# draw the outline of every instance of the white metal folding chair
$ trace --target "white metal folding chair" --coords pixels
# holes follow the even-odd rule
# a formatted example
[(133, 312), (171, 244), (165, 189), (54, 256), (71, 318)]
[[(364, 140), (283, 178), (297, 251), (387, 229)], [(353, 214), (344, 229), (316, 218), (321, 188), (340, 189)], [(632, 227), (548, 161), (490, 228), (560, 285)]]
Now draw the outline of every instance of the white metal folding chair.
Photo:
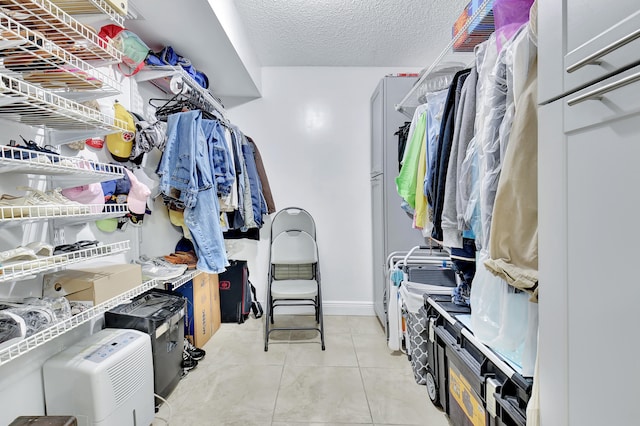
[(271, 226), (271, 242), (280, 233), (287, 230), (299, 230), (307, 232), (315, 241), (316, 237), (316, 231), (315, 222), (309, 212), (301, 208), (295, 207), (288, 207), (279, 211), (273, 218)]
[[(322, 350), (325, 350), (320, 273), (318, 251), (316, 241), (311, 234), (304, 230), (295, 228), (303, 228), (315, 232), (315, 223), (309, 214), (301, 209), (295, 209), (302, 212), (302, 216), (280, 216), (281, 212), (275, 215), (273, 223), (277, 225), (276, 232), (272, 232), (269, 261), (269, 269), (265, 323), (264, 348), (267, 352), (270, 333), (277, 330), (314, 330), (320, 333)], [(315, 312), (316, 327), (302, 326), (274, 327), (274, 309), (278, 306), (312, 306)], [(280, 223), (288, 222), (286, 226), (278, 224), (278, 216), (287, 218)]]

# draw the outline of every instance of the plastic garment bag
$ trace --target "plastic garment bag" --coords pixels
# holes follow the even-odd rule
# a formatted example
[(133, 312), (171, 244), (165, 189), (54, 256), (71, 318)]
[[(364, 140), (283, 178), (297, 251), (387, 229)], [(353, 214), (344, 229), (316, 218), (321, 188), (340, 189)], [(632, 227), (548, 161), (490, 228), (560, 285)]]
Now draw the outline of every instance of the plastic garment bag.
[(500, 51), (507, 40), (511, 39), (515, 32), (525, 23), (529, 20), (529, 11), (535, 0), (495, 0), (493, 7), (495, 31), (498, 49)]
[(484, 261), (488, 257), (485, 251), (478, 254), (478, 266), (471, 290), (470, 302), (472, 307), (471, 324), (474, 335), (482, 342), (498, 352), (506, 358), (521, 366), (523, 375), (532, 375), (536, 356), (537, 346), (538, 307), (536, 303), (530, 302), (528, 293), (519, 291), (508, 285), (506, 281), (490, 273), (484, 266)]

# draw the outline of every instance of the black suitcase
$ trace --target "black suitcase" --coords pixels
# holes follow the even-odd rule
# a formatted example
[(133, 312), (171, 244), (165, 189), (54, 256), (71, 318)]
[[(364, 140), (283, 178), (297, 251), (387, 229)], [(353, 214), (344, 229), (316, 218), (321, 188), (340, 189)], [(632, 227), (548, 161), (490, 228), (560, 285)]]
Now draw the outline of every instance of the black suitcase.
[(262, 308), (259, 302), (254, 302), (253, 299), (256, 299), (255, 288), (249, 281), (249, 272), (246, 260), (229, 260), (230, 264), (224, 272), (219, 275), (220, 309), (222, 323), (236, 323), (241, 324), (248, 318), (252, 309), (256, 318), (262, 317)]

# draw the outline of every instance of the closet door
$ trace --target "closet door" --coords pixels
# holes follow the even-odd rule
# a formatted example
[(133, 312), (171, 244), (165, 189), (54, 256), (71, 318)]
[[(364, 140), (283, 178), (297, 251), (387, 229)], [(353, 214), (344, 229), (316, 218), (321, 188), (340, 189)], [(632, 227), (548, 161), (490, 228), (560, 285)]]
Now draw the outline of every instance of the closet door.
[[(570, 96), (563, 103), (565, 123), (567, 194), (567, 317), (568, 357), (567, 361), (568, 383), (568, 417), (571, 425), (637, 424), (637, 387), (640, 382), (640, 367), (636, 359), (640, 346), (635, 329), (637, 321), (637, 304), (640, 294), (636, 271), (639, 250), (640, 232), (636, 217), (640, 209), (640, 169), (637, 164), (640, 157), (640, 66), (596, 86)], [(612, 91), (602, 93), (606, 86)]]

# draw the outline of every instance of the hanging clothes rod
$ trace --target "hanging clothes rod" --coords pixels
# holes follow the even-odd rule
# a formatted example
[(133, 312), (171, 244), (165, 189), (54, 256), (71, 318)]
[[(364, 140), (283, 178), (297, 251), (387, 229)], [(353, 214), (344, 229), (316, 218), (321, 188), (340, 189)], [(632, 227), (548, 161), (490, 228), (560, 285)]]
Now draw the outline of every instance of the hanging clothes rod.
[[(410, 105), (409, 101), (415, 98), (415, 92), (444, 60), (447, 56), (464, 54), (464, 52), (455, 52), (453, 47), (460, 42), (463, 35), (466, 35), (467, 31), (472, 24), (477, 22), (480, 17), (485, 16), (492, 10), (494, 0), (484, 0), (475, 12), (465, 23), (440, 54), (416, 82), (411, 89), (399, 103), (395, 105), (395, 109), (400, 112), (404, 113), (408, 116), (406, 109), (417, 105)], [(481, 31), (480, 34), (488, 38), (494, 30), (488, 31)]]

